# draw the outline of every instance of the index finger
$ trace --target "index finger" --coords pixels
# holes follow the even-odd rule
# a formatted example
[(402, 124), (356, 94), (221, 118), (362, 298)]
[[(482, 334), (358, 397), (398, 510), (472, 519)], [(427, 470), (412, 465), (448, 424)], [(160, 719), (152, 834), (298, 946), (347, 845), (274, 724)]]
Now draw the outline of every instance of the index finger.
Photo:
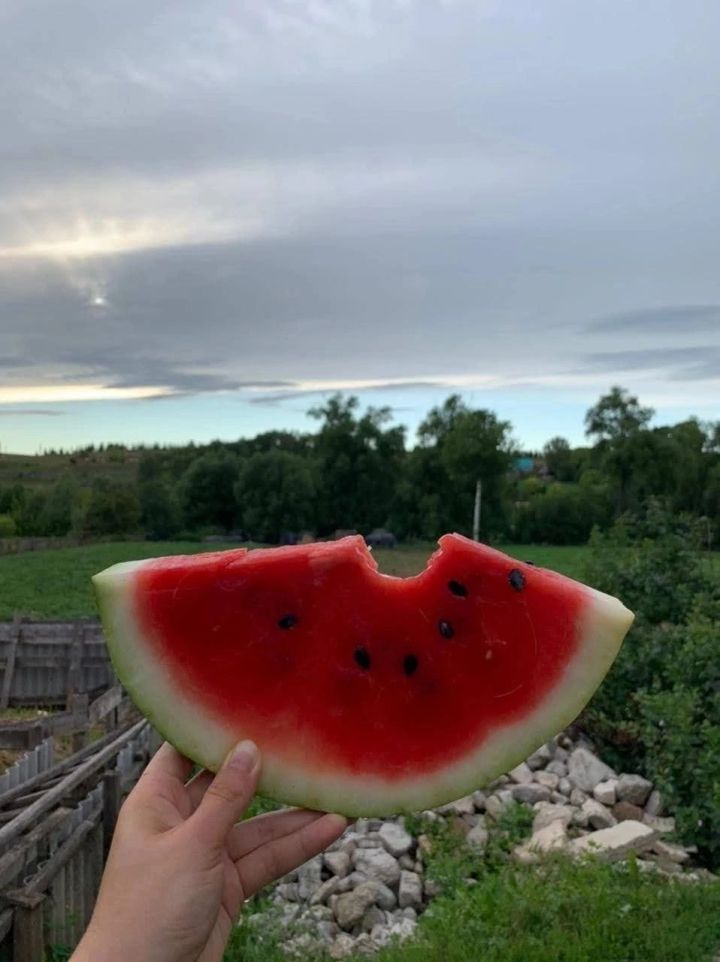
[(183, 786), (193, 768), (193, 762), (184, 756), (168, 742), (164, 742), (159, 749), (151, 759), (140, 777), (136, 786), (135, 791), (144, 789), (148, 784), (169, 783), (177, 783)]

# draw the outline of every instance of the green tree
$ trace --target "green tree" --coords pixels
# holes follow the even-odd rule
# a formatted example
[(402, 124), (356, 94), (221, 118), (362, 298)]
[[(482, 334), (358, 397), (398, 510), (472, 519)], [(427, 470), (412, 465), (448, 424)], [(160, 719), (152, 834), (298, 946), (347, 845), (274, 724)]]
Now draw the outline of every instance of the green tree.
[(208, 452), (198, 457), (190, 464), (183, 477), (180, 486), (180, 502), (186, 523), (191, 527), (216, 527), (227, 531), (231, 530), (236, 521), (237, 509), (234, 492), (234, 488), (238, 475), (239, 466), (237, 459), (234, 455), (222, 450)]
[(15, 501), (15, 507), (12, 513), (18, 535), (31, 537), (44, 535), (42, 527), (42, 518), (46, 501), (46, 496), (44, 492), (28, 488), (23, 493), (21, 497), (17, 497)]
[(7, 538), (15, 536), (17, 532), (15, 521), (12, 515), (4, 513), (5, 514), (0, 514), (0, 538)]
[(52, 487), (45, 502), (39, 523), (43, 533), (52, 536), (66, 536), (72, 529), (76, 511), (80, 500), (80, 487), (74, 476), (69, 472), (65, 472)]
[(141, 514), (141, 522), (147, 536), (153, 540), (167, 540), (180, 531), (182, 520), (180, 508), (176, 493), (171, 485), (160, 477), (152, 477), (140, 483), (138, 489)]
[(392, 416), (389, 408), (368, 408), (362, 416), (358, 416), (359, 400), (355, 397), (344, 398), (339, 394), (332, 397), (323, 405), (310, 410), (308, 414), (322, 422), (314, 442), (314, 453), (318, 474), (318, 527), (322, 534), (340, 528), (354, 528), (364, 531), (387, 524), (392, 512), (403, 461), (405, 429), (401, 426), (386, 427)]
[(444, 530), (455, 530), (470, 535), (471, 531), (476, 482), (482, 480), (481, 534), (487, 538), (502, 531), (506, 524), (506, 509), (505, 500), (508, 472), (514, 452), (510, 423), (498, 419), (493, 412), (485, 410), (470, 410), (458, 395), (450, 395), (440, 407), (433, 408), (418, 429), (421, 453), (414, 453), (411, 475), (415, 478), (418, 501), (423, 516), (421, 525), (423, 536), (436, 537)]
[(312, 527), (314, 523), (316, 486), (311, 466), (302, 456), (276, 449), (255, 453), (244, 462), (235, 486), (235, 497), (239, 506), (242, 525), (254, 538), (267, 543), (278, 543), (283, 531), (298, 531)]
[(654, 413), (652, 408), (641, 407), (637, 398), (615, 385), (608, 394), (601, 397), (595, 405), (587, 411), (585, 418), (586, 435), (595, 438), (602, 468), (615, 483), (616, 495), (616, 510), (618, 514), (627, 508), (630, 501), (629, 487), (638, 459), (638, 448), (646, 445), (648, 436), (645, 430)]
[(548, 470), (558, 482), (571, 482), (577, 480), (577, 466), (569, 442), (563, 437), (557, 436), (550, 439), (543, 448), (543, 456)]
[(611, 442), (621, 441), (647, 426), (654, 413), (652, 408), (642, 407), (636, 397), (631, 395), (624, 389), (615, 385), (608, 394), (601, 397), (595, 405), (587, 411), (585, 418), (586, 434), (599, 440)]
[(84, 533), (95, 535), (113, 535), (134, 533), (140, 524), (140, 507), (135, 487), (116, 482), (104, 477), (99, 477), (93, 483), (83, 522)]

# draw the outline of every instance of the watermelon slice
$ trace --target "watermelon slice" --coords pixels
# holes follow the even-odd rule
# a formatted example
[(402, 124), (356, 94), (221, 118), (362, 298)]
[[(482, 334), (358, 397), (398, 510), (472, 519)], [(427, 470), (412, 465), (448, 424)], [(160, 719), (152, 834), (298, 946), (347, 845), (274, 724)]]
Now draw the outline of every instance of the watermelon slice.
[(230, 747), (244, 736), (254, 739), (264, 753), (260, 792), (284, 802), (351, 815), (369, 815), (426, 809), (460, 797), (507, 771), (577, 716), (608, 670), (634, 617), (619, 601), (558, 574), (519, 561), (456, 534), (444, 536), (422, 574), (405, 579), (381, 575), (361, 536), (335, 542), (248, 551), (244, 549), (116, 564), (93, 578), (114, 668), (139, 708), (180, 751), (205, 767), (216, 771)]

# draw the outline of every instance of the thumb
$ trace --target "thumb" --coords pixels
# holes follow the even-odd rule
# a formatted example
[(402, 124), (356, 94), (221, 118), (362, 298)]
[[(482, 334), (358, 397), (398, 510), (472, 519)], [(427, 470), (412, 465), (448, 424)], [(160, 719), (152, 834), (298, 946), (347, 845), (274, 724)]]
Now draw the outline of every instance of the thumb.
[(189, 821), (196, 835), (209, 847), (222, 848), (231, 829), (244, 813), (255, 793), (260, 770), (260, 753), (254, 742), (246, 740), (239, 743), (228, 755), (222, 767), (209, 786), (199, 806)]

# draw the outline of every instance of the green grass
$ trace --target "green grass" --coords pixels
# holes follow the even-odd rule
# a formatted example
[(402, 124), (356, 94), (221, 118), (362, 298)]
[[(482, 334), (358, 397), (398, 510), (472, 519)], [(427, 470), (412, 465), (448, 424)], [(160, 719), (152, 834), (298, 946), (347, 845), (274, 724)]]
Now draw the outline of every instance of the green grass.
[[(644, 874), (633, 860), (613, 866), (594, 860), (578, 863), (557, 856), (535, 867), (519, 866), (510, 859), (510, 851), (529, 834), (532, 811), (517, 804), (504, 813), (483, 857), (471, 852), (445, 823), (422, 826), (433, 842), (426, 873), (440, 883), (442, 893), (421, 919), (414, 940), (386, 948), (373, 958), (381, 962), (513, 962), (711, 962), (720, 948), (720, 882), (695, 885)], [(285, 962), (278, 943), (282, 932), (259, 939), (253, 927), (240, 925), (235, 931), (223, 962)], [(250, 915), (268, 906), (266, 893), (245, 906)], [(305, 962), (315, 962), (320, 956), (304, 955)], [(420, 825), (407, 825), (416, 833)]]
[[(439, 857), (444, 863), (445, 892), (421, 919), (415, 940), (389, 947), (375, 956), (377, 962), (499, 962), (707, 962), (711, 962), (720, 947), (720, 883), (692, 885), (644, 875), (633, 861), (612, 867), (598, 862), (579, 864), (558, 857), (537, 867), (523, 867), (493, 858), (473, 861), (467, 854), (457, 855), (460, 872), (471, 872), (476, 884), (447, 878), (448, 853), (443, 851)], [(283, 962), (284, 958), (277, 944), (257, 941), (252, 928), (239, 925), (224, 956), (225, 962)], [(314, 962), (317, 956), (307, 956), (304, 962)]]
[[(0, 620), (8, 620), (15, 614), (38, 619), (96, 617), (96, 610), (90, 584), (90, 576), (115, 562), (173, 554), (194, 553), (207, 550), (217, 550), (217, 545), (206, 545), (196, 542), (142, 542), (95, 544), (76, 548), (54, 549), (0, 557)], [(500, 549), (515, 557), (556, 570), (571, 577), (582, 578), (584, 561), (588, 550), (585, 546), (553, 546), (501, 545)], [(406, 576), (416, 574), (424, 568), (428, 557), (435, 547), (432, 543), (419, 543), (402, 546), (394, 550), (378, 549), (374, 551), (381, 570), (388, 574)], [(720, 555), (709, 556), (709, 561), (720, 576)]]
[[(89, 579), (93, 574), (117, 562), (169, 554), (194, 553), (205, 550), (216, 550), (218, 546), (189, 542), (115, 542), (74, 548), (54, 549), (0, 557), (0, 620), (8, 620), (15, 614), (38, 619), (67, 619), (97, 616)], [(502, 549), (521, 558), (577, 576), (585, 548), (569, 547), (507, 546)], [(381, 569), (387, 573), (402, 576), (415, 574), (422, 570), (434, 546), (428, 542), (391, 549), (374, 551)]]
[(116, 542), (82, 547), (30, 552), (0, 557), (0, 620), (11, 619), (14, 613), (38, 619), (68, 619), (98, 616), (89, 580), (92, 575), (117, 562), (173, 554), (194, 553), (214, 547), (194, 542)]

